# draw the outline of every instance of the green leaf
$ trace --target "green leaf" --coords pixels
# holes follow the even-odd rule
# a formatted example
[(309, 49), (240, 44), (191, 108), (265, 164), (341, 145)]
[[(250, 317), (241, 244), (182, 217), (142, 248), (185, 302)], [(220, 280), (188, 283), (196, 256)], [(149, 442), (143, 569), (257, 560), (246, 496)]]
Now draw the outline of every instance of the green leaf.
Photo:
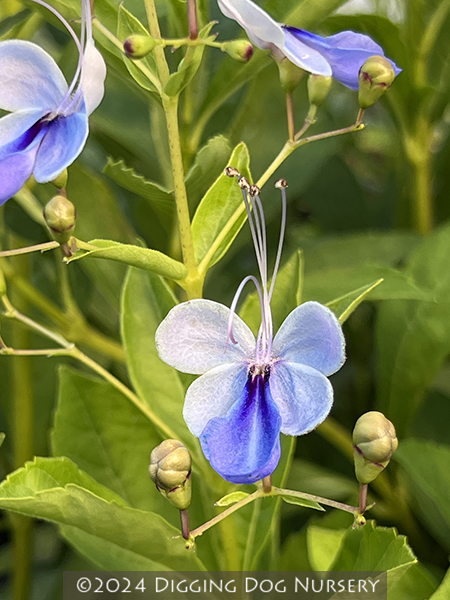
[(371, 283), (330, 302), (326, 305), (336, 316), (342, 325), (352, 313), (367, 296), (374, 289), (383, 282), (383, 278)]
[(384, 300), (393, 299), (397, 300), (408, 299), (415, 299), (432, 300), (431, 296), (418, 285), (411, 274), (384, 267), (366, 265), (364, 266), (320, 270), (305, 273), (304, 288), (304, 300), (315, 300), (325, 304), (334, 300), (335, 298), (349, 294), (354, 290), (364, 287), (369, 283), (383, 279), (383, 285), (375, 287), (371, 294), (371, 300)]
[[(170, 96), (177, 96), (186, 87), (196, 74), (200, 66), (203, 56), (205, 48), (205, 45), (201, 44), (202, 45), (188, 47), (188, 48), (184, 57), (179, 64), (177, 72), (171, 75), (164, 87), (164, 93)], [(199, 38), (207, 38), (215, 22), (211, 22), (204, 27), (199, 31)]]
[[(69, 168), (70, 174), (67, 189), (68, 196), (77, 208), (78, 218), (76, 231), (81, 239), (93, 239), (105, 237), (110, 239), (131, 242), (136, 236), (126, 219), (106, 179), (77, 162)], [(100, 264), (96, 261), (80, 261), (81, 269), (95, 282), (95, 288), (105, 305), (105, 300), (112, 306), (118, 310), (119, 304), (117, 290), (122, 284), (125, 273), (125, 265), (113, 262)]]
[(87, 257), (91, 257), (116, 261), (122, 263), (142, 269), (171, 279), (178, 280), (184, 279), (187, 275), (187, 269), (183, 264), (169, 257), (158, 251), (128, 244), (124, 244), (109, 240), (91, 240), (88, 245), (97, 247), (96, 249), (82, 250), (78, 250), (70, 257), (64, 260), (68, 263)]
[[(428, 599), (432, 593), (436, 590), (437, 584), (436, 578), (420, 563), (416, 563), (410, 567), (406, 573), (396, 582), (389, 587), (389, 597), (395, 598), (395, 600), (421, 600)], [(448, 596), (444, 596), (446, 600)]]
[(127, 275), (122, 293), (121, 330), (130, 378), (138, 395), (174, 432), (173, 437), (181, 440), (198, 459), (202, 465), (205, 461), (194, 438), (187, 428), (182, 416), (185, 392), (182, 380), (179, 373), (160, 359), (155, 344), (155, 331), (169, 311), (177, 302), (168, 285), (158, 276), (131, 268)]
[(349, 529), (342, 541), (340, 549), (330, 569), (332, 571), (387, 571), (388, 581), (388, 589), (404, 575), (417, 561), (411, 549), (408, 545), (406, 537), (397, 533), (394, 528), (375, 527), (374, 521), (368, 521), (365, 526), (357, 529)]
[(414, 507), (435, 537), (447, 551), (450, 551), (450, 505), (448, 500), (450, 496), (450, 475), (448, 467), (450, 458), (450, 447), (428, 442), (410, 439), (401, 443), (395, 455), (395, 460), (399, 462), (407, 473), (409, 486), (415, 500)]
[[(291, 311), (295, 309), (301, 302), (301, 289), (303, 270), (303, 259), (301, 250), (296, 250), (280, 270), (276, 280), (271, 305), (272, 315), (274, 326), (274, 331), (278, 330), (282, 323)], [(255, 334), (257, 333), (261, 322), (260, 304), (258, 292), (253, 292), (248, 294), (239, 313), (241, 317), (249, 326)]]
[(448, 600), (450, 593), (450, 568), (446, 574), (443, 581), (439, 587), (429, 600)]
[(429, 386), (450, 351), (450, 274), (448, 268), (448, 257), (450, 253), (450, 224), (446, 224), (434, 232), (414, 250), (405, 274), (423, 288), (430, 301), (398, 302), (383, 302), (378, 315), (377, 328), (377, 408), (395, 423), (398, 434), (403, 435), (409, 428)]
[(303, 507), (309, 508), (321, 511), (325, 511), (325, 509), (317, 502), (309, 500), (288, 495), (281, 495), (282, 500), (289, 504), (297, 505)]
[(157, 183), (147, 180), (143, 176), (136, 173), (134, 169), (127, 166), (122, 159), (117, 161), (109, 157), (106, 165), (102, 171), (120, 186), (146, 199), (159, 215), (165, 218), (172, 216), (174, 209), (174, 200), (173, 193), (165, 189)]
[(6, 435), (5, 433), (0, 433), (0, 447), (1, 447), (5, 439)]
[(226, 495), (216, 502), (215, 501), (215, 506), (223, 507), (231, 505), (236, 503), (248, 497), (249, 494), (241, 491), (237, 491)]
[(33, 517), (48, 520), (62, 526), (62, 531), (84, 555), (101, 568), (107, 570), (198, 570), (203, 568), (193, 554), (186, 551), (182, 540), (171, 539), (179, 532), (157, 514), (134, 509), (127, 506), (121, 498), (82, 472), (67, 458), (37, 459), (10, 475), (0, 486), (0, 507), (9, 510)]
[(307, 535), (308, 557), (312, 567), (316, 571), (329, 571), (331, 566), (336, 558), (339, 552), (347, 530), (340, 529), (336, 530), (312, 525), (307, 528)]
[[(62, 366), (59, 371), (59, 386), (58, 403), (52, 434), (52, 447), (54, 456), (63, 455), (72, 460), (84, 471), (101, 484), (107, 486), (135, 508), (151, 510), (170, 518), (177, 516), (170, 505), (164, 500), (146, 474), (151, 450), (163, 440), (149, 420), (122, 394), (108, 383)], [(132, 455), (130, 455), (130, 432), (132, 432)]]
[[(192, 232), (195, 251), (197, 259), (203, 271), (207, 270), (221, 259), (225, 254), (246, 220), (241, 190), (235, 179), (228, 177), (222, 173), (205, 194), (195, 213), (192, 224)], [(237, 168), (242, 175), (250, 179), (248, 150), (245, 144), (241, 143), (234, 150), (227, 165)]]
[[(132, 15), (121, 3), (119, 7), (118, 18), (117, 37), (122, 42), (131, 35), (134, 34), (149, 36), (148, 32), (138, 19)], [(126, 67), (133, 79), (137, 82), (139, 86), (154, 93), (158, 93), (153, 80), (147, 76), (136, 66), (135, 61), (127, 58), (123, 53), (123, 59)], [(157, 80), (159, 79), (155, 60), (153, 54), (150, 53), (138, 62)]]
[(226, 166), (231, 152), (230, 141), (221, 134), (210, 139), (199, 151), (196, 155), (194, 163), (187, 174), (186, 179), (186, 184), (190, 207), (196, 207), (201, 199), (205, 190), (209, 188), (221, 173)]

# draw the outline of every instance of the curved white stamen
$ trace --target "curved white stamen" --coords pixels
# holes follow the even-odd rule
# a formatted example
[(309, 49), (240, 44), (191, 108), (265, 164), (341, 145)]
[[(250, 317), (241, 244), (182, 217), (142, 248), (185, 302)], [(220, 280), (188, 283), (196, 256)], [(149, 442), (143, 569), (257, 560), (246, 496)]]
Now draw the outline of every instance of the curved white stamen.
[(284, 240), (286, 226), (287, 208), (286, 188), (281, 188), (282, 200), (282, 215), (279, 240), (277, 254), (270, 288), (269, 293), (269, 301), (271, 300), (280, 264), (282, 251)]
[(238, 344), (237, 340), (233, 337), (233, 319), (235, 315), (236, 308), (241, 294), (246, 284), (250, 281), (254, 283), (260, 299), (261, 310), (263, 314), (264, 312), (263, 294), (258, 280), (254, 276), (250, 275), (243, 279), (236, 292), (233, 299), (232, 303), (230, 307), (230, 311), (228, 319), (228, 333), (226, 343), (226, 348), (230, 339), (233, 344)]
[(241, 188), (250, 228), (254, 246), (257, 262), (261, 274), (263, 266), (262, 248), (260, 247), (260, 243), (255, 224), (254, 217), (254, 213), (251, 209), (251, 207), (247, 193), (247, 190)]
[(83, 52), (83, 47), (73, 29), (64, 17), (54, 8), (43, 0), (34, 0), (32, 1), (42, 6), (51, 12), (64, 26), (73, 39), (77, 47), (79, 54), (79, 58), (76, 71), (71, 83), (65, 95), (58, 108), (55, 112), (58, 114), (62, 113), (66, 108), (67, 101), (71, 99), (71, 95), (79, 79), (82, 68)]

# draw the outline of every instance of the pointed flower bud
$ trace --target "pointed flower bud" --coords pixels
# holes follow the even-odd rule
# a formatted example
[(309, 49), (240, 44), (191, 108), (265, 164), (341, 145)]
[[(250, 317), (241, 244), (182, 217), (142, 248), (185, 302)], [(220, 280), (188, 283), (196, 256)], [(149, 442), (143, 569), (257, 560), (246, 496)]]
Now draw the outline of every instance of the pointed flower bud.
[(353, 432), (354, 457), (356, 477), (360, 483), (367, 484), (374, 480), (384, 469), (388, 465), (393, 454), (398, 446), (398, 442), (394, 426), (381, 412), (371, 411), (362, 415), (356, 422)]
[(383, 56), (375, 55), (366, 60), (359, 71), (359, 91), (358, 98), (361, 109), (365, 109), (373, 105), (385, 92), (391, 85), (395, 78), (396, 74), (390, 61)]
[(156, 44), (155, 40), (148, 35), (133, 34), (126, 39), (123, 45), (124, 51), (127, 57), (131, 59), (136, 60), (143, 58), (153, 50)]
[(58, 195), (48, 202), (44, 208), (44, 217), (46, 222), (52, 233), (53, 237), (58, 243), (63, 244), (67, 243), (70, 238), (73, 234), (76, 221), (76, 210), (74, 205), (65, 196)]
[(309, 103), (314, 106), (318, 107), (324, 102), (329, 92), (331, 86), (332, 80), (332, 76), (326, 76), (311, 74), (308, 79), (308, 85), (307, 83)]
[(299, 84), (305, 73), (305, 71), (297, 66), (286, 58), (283, 58), (277, 62), (277, 64), (279, 69), (280, 81), (283, 88), (286, 93), (289, 94), (293, 92)]
[(152, 451), (150, 459), (149, 473), (159, 492), (173, 505), (180, 510), (187, 509), (191, 501), (191, 458), (189, 453), (185, 446), (178, 440), (168, 439), (163, 442)]
[(226, 52), (230, 57), (237, 61), (246, 63), (250, 60), (253, 55), (254, 50), (252, 44), (245, 40), (233, 40), (235, 41), (224, 42), (222, 45), (222, 51)]

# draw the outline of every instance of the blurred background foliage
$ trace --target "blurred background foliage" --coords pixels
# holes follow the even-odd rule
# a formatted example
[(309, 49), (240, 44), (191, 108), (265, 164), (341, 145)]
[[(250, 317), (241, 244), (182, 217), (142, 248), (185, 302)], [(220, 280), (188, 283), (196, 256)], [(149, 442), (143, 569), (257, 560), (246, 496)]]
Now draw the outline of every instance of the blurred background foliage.
[[(319, 142), (297, 150), (280, 168), (262, 193), (268, 216), (271, 247), (275, 248), (279, 225), (279, 199), (271, 184), (281, 176), (289, 181), (289, 222), (284, 261), (302, 251), (302, 261), (294, 266), (292, 282), (303, 268), (302, 299), (326, 302), (384, 278), (345, 324), (349, 360), (333, 380), (336, 397), (330, 424), (299, 440), (288, 486), (355, 504), (357, 495), (348, 436), (358, 416), (369, 409), (382, 410), (397, 428), (401, 446), (384, 479), (370, 494), (377, 503), (370, 516), (407, 536), (413, 553), (392, 533), (392, 552), (406, 553), (400, 564), (411, 566), (390, 591), (389, 599), (425, 600), (432, 596), (447, 570), (450, 547), (450, 370), (447, 360), (450, 350), (450, 133), (450, 2), (446, 0), (269, 0), (259, 3), (278, 20), (326, 35), (346, 29), (368, 33), (403, 70), (385, 97), (366, 113), (364, 131)], [(108, 64), (105, 99), (90, 120), (91, 134), (82, 156), (69, 170), (68, 194), (78, 210), (77, 236), (83, 239), (104, 238), (145, 245), (181, 257), (174, 221), (171, 173), (163, 112), (155, 94), (138, 86), (129, 74), (119, 51), (98, 31), (96, 41)], [(258, 49), (249, 64), (241, 65), (218, 51), (207, 48), (199, 71), (182, 96), (180, 111), (182, 141), (191, 214), (226, 165), (232, 150), (242, 140), (249, 148), (251, 171), (255, 180), (264, 172), (287, 138), (285, 103), (275, 62)], [(109, 261), (82, 260), (64, 269), (58, 253), (1, 260), (11, 298), (19, 310), (64, 334), (125, 382), (128, 377), (120, 344), (120, 302), (126, 267)], [(4, 476), (33, 456), (51, 456), (50, 441), (58, 389), (73, 376), (92, 394), (91, 386), (64, 365), (58, 385), (58, 364), (72, 365), (68, 359), (2, 357), (0, 361), (0, 430), (7, 434), (0, 455), (0, 469)], [(351, 544), (343, 529), (350, 525), (347, 514), (321, 514), (285, 504), (281, 514), (281, 548), (274, 569), (328, 569), (344, 544)], [(69, 79), (77, 59), (71, 40), (47, 11), (29, 1), (0, 0), (0, 39), (32, 39), (53, 55)], [(34, 599), (61, 599), (62, 570), (96, 569), (67, 545), (53, 525), (37, 521), (32, 537)], [(55, 195), (52, 185), (30, 186), (0, 212), (0, 238), (3, 249), (44, 242), (48, 239), (38, 208)], [(208, 274), (204, 296), (228, 304), (243, 276), (256, 271), (249, 233), (244, 227), (226, 255)], [(358, 96), (334, 81), (331, 92), (320, 112), (313, 133), (344, 127), (355, 121)], [(0, 574), (3, 585), (1, 598), (11, 598), (10, 582), (15, 563), (10, 516), (3, 512), (0, 523)], [(185, 3), (178, 0), (156, 1), (164, 37), (185, 36), (187, 28)], [(215, 2), (198, 0), (201, 25), (216, 18), (220, 41), (243, 36), (236, 24), (222, 16)], [(16, 348), (46, 347), (46, 340), (2, 319), (2, 336)], [(116, 32), (119, 0), (96, 0), (96, 16), (111, 32)], [(132, 432), (127, 442), (130, 464), (138, 454), (144, 469), (153, 441)], [(20, 416), (20, 401), (30, 397), (34, 404), (33, 434), (26, 444), (14, 444), (26, 430)], [(299, 130), (307, 111), (306, 78), (295, 92), (295, 113)], [(79, 14), (78, 0), (50, 0), (70, 20)], [(142, 0), (125, 0), (124, 7), (146, 24)], [(55, 453), (70, 452), (58, 437), (57, 427), (52, 441)], [(91, 472), (80, 455), (78, 465), (105, 484), (108, 476)], [(174, 71), (184, 52), (181, 48), (168, 55)], [(432, 600), (448, 598), (449, 578)], [(342, 561), (334, 564), (335, 570), (356, 567)], [(379, 535), (368, 524), (364, 537)], [(146, 480), (136, 498), (149, 493)], [(67, 298), (68, 277), (75, 299)], [(98, 410), (110, 411), (107, 397)], [(251, 514), (242, 510), (235, 523)]]

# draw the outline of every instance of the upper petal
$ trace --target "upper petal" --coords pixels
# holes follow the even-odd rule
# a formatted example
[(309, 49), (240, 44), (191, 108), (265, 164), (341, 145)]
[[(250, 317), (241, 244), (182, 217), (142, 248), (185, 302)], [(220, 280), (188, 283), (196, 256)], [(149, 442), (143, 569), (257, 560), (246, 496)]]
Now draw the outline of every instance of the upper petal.
[(272, 399), (267, 379), (262, 374), (253, 378), (249, 376), (240, 396), (230, 409), (226, 416), (216, 417), (210, 420), (201, 435), (200, 440), (204, 454), (210, 462), (212, 467), (225, 479), (234, 483), (253, 483), (271, 474), (277, 466), (280, 456), (280, 442), (279, 437), (281, 420), (277, 407)]
[(290, 33), (289, 29), (285, 27), (285, 42), (282, 51), (289, 60), (299, 67), (311, 73), (326, 76), (332, 76), (332, 71), (331, 66), (321, 53), (304, 43), (298, 38)]
[(319, 371), (325, 375), (329, 375), (337, 371), (345, 361), (345, 340), (343, 335), (342, 328), (334, 314), (326, 307), (316, 302), (310, 301), (299, 306), (290, 313), (281, 326), (273, 342), (272, 355), (287, 361), (308, 365)]
[(223, 14), (229, 18), (236, 20), (245, 30), (251, 42), (262, 49), (266, 49), (270, 48), (272, 44), (282, 49), (284, 42), (285, 35), (281, 25), (275, 21), (261, 8), (250, 0), (218, 0), (219, 7)]
[(102, 56), (95, 46), (94, 41), (91, 39), (86, 42), (83, 60), (83, 75), (82, 86), (84, 99), (88, 116), (96, 109), (102, 100), (104, 95), (104, 83), (107, 71), (105, 62)]
[(85, 144), (88, 134), (88, 121), (84, 108), (80, 112), (74, 113), (66, 117), (60, 116), (49, 123), (48, 130), (40, 146), (36, 160), (34, 175), (37, 182), (44, 183), (53, 180), (67, 167), (75, 160), (82, 150)]
[(229, 309), (223, 305), (209, 300), (197, 299), (178, 305), (171, 310), (161, 324), (156, 332), (156, 346), (162, 360), (184, 373), (201, 374), (219, 365), (236, 361), (242, 361), (254, 354), (255, 348), (255, 339), (249, 327), (235, 314), (233, 321), (233, 333), (237, 343), (227, 342)]
[(56, 109), (67, 91), (67, 84), (61, 71), (54, 60), (40, 47), (30, 42), (18, 40), (7, 40), (0, 43), (0, 72), (1, 76), (0, 93), (0, 110), (13, 111), (28, 109), (45, 109), (49, 111)]
[(280, 361), (272, 366), (269, 382), (272, 397), (278, 408), (282, 419), (281, 432), (288, 435), (298, 436), (307, 433), (319, 425), (327, 416), (331, 408), (333, 400), (333, 389), (328, 379), (318, 371), (305, 365)]
[(248, 375), (247, 365), (240, 363), (232, 363), (215, 367), (195, 380), (187, 390), (183, 412), (183, 416), (190, 430), (195, 436), (199, 437), (206, 425), (212, 418), (225, 415), (242, 393), (246, 383)]
[[(351, 89), (358, 90), (359, 86), (358, 77), (359, 71), (364, 62), (370, 57), (374, 55), (380, 55), (384, 56), (384, 52), (382, 48), (368, 36), (350, 31), (345, 31), (329, 37), (322, 37), (300, 29), (286, 26), (286, 30), (299, 40), (311, 48), (320, 52), (330, 65), (332, 70), (333, 77)], [(394, 69), (397, 76), (401, 71), (392, 60), (388, 59), (391, 63)]]

